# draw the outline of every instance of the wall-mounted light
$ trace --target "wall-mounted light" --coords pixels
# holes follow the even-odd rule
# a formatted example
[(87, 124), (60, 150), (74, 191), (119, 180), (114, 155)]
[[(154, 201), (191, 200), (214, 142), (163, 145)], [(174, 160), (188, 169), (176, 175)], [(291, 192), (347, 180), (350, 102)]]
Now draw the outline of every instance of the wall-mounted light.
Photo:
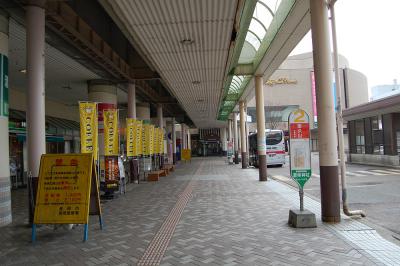
[(25, 74), (26, 74), (27, 70), (25, 69), (20, 69), (19, 72)]

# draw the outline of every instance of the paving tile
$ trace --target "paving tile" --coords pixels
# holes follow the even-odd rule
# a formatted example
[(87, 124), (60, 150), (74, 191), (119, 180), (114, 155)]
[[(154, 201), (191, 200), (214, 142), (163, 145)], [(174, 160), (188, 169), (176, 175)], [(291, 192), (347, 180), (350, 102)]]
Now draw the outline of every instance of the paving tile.
[[(222, 157), (193, 159), (191, 164), (183, 164), (178, 166), (173, 174), (156, 183), (145, 183), (128, 185), (128, 193), (113, 200), (102, 203), (105, 226), (104, 230), (99, 230), (96, 217), (90, 217), (89, 240), (82, 244), (83, 225), (68, 231), (61, 228), (55, 231), (46, 225), (38, 229), (37, 242), (34, 246), (30, 242), (30, 228), (23, 225), (27, 223), (27, 194), (25, 190), (13, 191), (12, 198), (14, 221), (11, 225), (0, 229), (0, 265), (136, 265), (150, 249), (161, 257), (153, 265), (335, 265), (382, 265), (385, 258), (392, 255), (395, 250), (389, 245), (367, 246), (379, 250), (381, 261), (374, 259), (371, 254), (359, 251), (358, 247), (344, 236), (360, 242), (375, 232), (364, 232), (357, 234), (346, 233), (344, 229), (349, 227), (362, 230), (368, 228), (361, 224), (353, 224), (348, 221), (329, 227), (318, 222), (317, 228), (303, 230), (287, 227), (288, 210), (295, 204), (288, 197), (288, 193), (272, 181), (266, 182), (258, 182), (258, 172), (254, 169), (242, 170), (239, 165), (227, 165)], [(335, 230), (344, 231), (341, 236)], [(150, 260), (146, 260), (146, 265), (150, 265)], [(386, 263), (393, 265), (393, 260)]]

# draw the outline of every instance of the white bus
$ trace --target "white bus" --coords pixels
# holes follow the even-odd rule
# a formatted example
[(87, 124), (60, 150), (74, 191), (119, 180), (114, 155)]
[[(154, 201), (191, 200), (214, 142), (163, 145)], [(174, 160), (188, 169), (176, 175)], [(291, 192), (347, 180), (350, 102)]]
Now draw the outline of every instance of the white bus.
[[(267, 161), (267, 165), (276, 165), (282, 167), (285, 163), (285, 145), (284, 132), (281, 130), (272, 130), (268, 129), (265, 131), (266, 139), (266, 147)], [(257, 167), (259, 166), (258, 162), (257, 141), (257, 133), (249, 134), (249, 165)]]

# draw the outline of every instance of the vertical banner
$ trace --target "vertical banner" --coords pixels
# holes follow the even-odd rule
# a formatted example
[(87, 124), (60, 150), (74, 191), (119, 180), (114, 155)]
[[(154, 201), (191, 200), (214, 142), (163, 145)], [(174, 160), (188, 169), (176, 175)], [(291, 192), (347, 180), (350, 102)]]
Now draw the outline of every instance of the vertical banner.
[(94, 159), (98, 161), (98, 127), (97, 112), (97, 108), (96, 103), (90, 102), (79, 102), (80, 122), (80, 129), (81, 149), (81, 153), (93, 153)]
[(0, 80), (1, 78), (0, 85), (0, 116), (8, 117), (9, 113), (9, 100), (8, 79), (8, 57), (2, 54), (0, 54)]
[(135, 134), (134, 149), (135, 150), (137, 155), (135, 156), (139, 156), (143, 154), (142, 137), (142, 128), (143, 126), (142, 121), (138, 120), (137, 119), (135, 130), (136, 130)]
[(126, 151), (127, 157), (132, 157), (137, 156), (137, 151), (135, 143), (136, 141), (136, 120), (132, 118), (127, 118), (126, 121)]
[(103, 110), (104, 125), (104, 148), (105, 156), (118, 156), (119, 152), (119, 146), (118, 125), (118, 111), (115, 109), (111, 109), (107, 110)]
[(155, 128), (154, 125), (149, 125), (149, 143), (148, 148), (149, 148), (148, 152), (150, 156), (154, 154), (154, 143), (153, 145), (154, 139), (154, 132)]
[(105, 179), (106, 189), (111, 190), (117, 190), (118, 188), (119, 180), (120, 178), (119, 173), (118, 160), (118, 156), (105, 156)]
[(150, 125), (145, 124), (144, 126), (143, 124), (142, 137), (142, 144), (143, 156), (150, 156), (149, 151), (150, 139), (149, 141), (150, 135)]
[(158, 154), (159, 153), (158, 148), (158, 137), (159, 139), (158, 132), (158, 128), (154, 128), (153, 141), (153, 152), (154, 154)]
[(164, 133), (162, 128), (161, 127), (158, 131), (158, 149), (160, 154), (163, 154), (164, 152)]

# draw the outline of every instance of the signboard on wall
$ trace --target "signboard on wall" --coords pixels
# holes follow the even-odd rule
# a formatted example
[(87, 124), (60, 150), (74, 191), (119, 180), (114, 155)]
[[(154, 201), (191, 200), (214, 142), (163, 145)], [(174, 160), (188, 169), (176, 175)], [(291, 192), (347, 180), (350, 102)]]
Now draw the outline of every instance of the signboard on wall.
[(7, 117), (8, 117), (9, 113), (9, 98), (8, 77), (8, 58), (6, 55), (0, 54), (0, 116)]

